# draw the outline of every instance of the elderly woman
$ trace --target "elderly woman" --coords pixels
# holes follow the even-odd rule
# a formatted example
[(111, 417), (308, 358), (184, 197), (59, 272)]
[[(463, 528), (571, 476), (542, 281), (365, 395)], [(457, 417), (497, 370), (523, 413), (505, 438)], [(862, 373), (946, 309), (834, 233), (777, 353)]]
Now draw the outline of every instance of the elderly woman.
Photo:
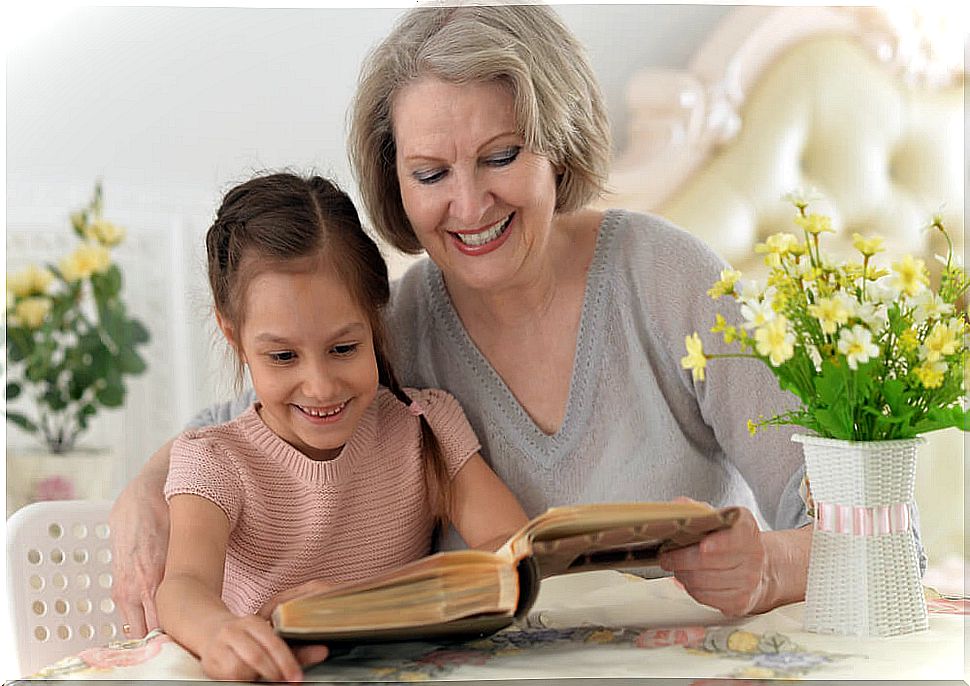
[[(609, 161), (610, 137), (601, 95), (581, 46), (551, 9), (524, 5), (409, 10), (364, 64), (353, 111), (350, 152), (364, 204), (377, 232), (393, 246), (408, 253), (427, 252), (398, 282), (387, 317), (394, 339), (405, 342), (393, 353), (403, 384), (446, 388), (460, 400), (482, 443), (482, 453), (532, 516), (552, 505), (602, 501), (663, 500), (684, 496), (718, 505), (743, 505), (743, 515), (733, 528), (707, 536), (700, 544), (663, 555), (662, 568), (675, 574), (694, 598), (731, 615), (759, 612), (804, 597), (810, 534), (798, 489), (802, 479), (800, 453), (782, 430), (750, 437), (746, 420), (778, 411), (789, 401), (763, 366), (728, 360), (710, 380), (698, 385), (680, 366), (685, 336), (714, 320), (714, 304), (705, 291), (725, 266), (703, 243), (655, 216), (587, 208), (603, 187)], [(159, 451), (120, 497), (112, 513), (117, 602), (136, 635), (155, 625), (153, 594), (162, 573), (167, 525), (162, 489), (168, 461), (168, 445)], [(252, 395), (205, 412), (195, 423), (223, 422), (254, 400)]]

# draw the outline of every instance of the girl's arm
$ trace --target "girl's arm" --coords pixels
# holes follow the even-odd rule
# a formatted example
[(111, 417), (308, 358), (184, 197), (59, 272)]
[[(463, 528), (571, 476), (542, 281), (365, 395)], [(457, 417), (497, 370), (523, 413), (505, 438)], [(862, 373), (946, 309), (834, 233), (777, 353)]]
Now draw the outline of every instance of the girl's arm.
[(528, 522), (528, 518), (515, 496), (485, 462), (479, 453), (475, 453), (462, 467), (452, 480), (451, 485), (453, 496), (450, 517), (451, 522), (470, 548), (495, 550), (502, 546), (508, 538)]
[(221, 598), (226, 551), (230, 532), (229, 522), (223, 510), (207, 499), (193, 495), (174, 495), (170, 500), (171, 530), (164, 578), (156, 595), (158, 617), (164, 630), (177, 641), (200, 658), (203, 670), (209, 678), (231, 680), (300, 681), (303, 672), (295, 657), (283, 640), (274, 633), (268, 621), (255, 615), (237, 616), (228, 609)]

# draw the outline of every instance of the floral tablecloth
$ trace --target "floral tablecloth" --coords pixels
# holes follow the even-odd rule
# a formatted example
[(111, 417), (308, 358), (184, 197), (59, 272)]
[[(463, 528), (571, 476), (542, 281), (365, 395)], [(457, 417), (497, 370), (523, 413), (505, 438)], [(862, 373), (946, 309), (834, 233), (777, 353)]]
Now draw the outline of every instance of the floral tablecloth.
[[(307, 681), (411, 681), (597, 677), (646, 677), (659, 678), (965, 680), (968, 671), (964, 653), (968, 601), (942, 598), (928, 599), (930, 618), (929, 631), (877, 640), (811, 634), (801, 630), (802, 604), (789, 605), (766, 614), (741, 620), (728, 620), (719, 613), (696, 603), (670, 578), (648, 580), (617, 572), (595, 572), (547, 579), (526, 625), (508, 629), (486, 639), (451, 645), (416, 643), (360, 647), (308, 669)], [(121, 680), (150, 679), (204, 679), (198, 661), (166, 635), (156, 630), (143, 639), (113, 643), (60, 660), (29, 678)]]

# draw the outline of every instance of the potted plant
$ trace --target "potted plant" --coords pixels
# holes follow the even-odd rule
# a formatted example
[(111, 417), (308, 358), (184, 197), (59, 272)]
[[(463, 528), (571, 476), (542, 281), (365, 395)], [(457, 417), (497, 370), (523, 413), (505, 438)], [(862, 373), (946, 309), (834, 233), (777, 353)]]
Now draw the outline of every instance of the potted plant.
[(798, 425), (808, 431), (792, 438), (804, 445), (809, 513), (815, 518), (806, 599), (805, 627), (812, 631), (861, 635), (892, 635), (926, 628), (927, 617), (910, 514), (915, 482), (916, 449), (926, 432), (952, 427), (967, 431), (970, 413), (966, 410), (968, 319), (959, 302), (970, 284), (938, 212), (926, 228), (941, 233), (949, 245), (937, 287), (933, 288), (924, 262), (907, 254), (885, 269), (872, 259), (884, 250), (882, 237), (853, 234), (860, 260), (833, 264), (820, 249), (825, 234), (833, 231), (828, 216), (807, 212), (814, 195), (797, 192), (785, 196), (795, 207), (798, 233), (777, 233), (755, 248), (764, 255), (769, 272), (765, 285), (742, 281), (742, 274), (727, 268), (709, 292), (712, 298), (732, 298), (740, 308), (734, 324), (719, 313), (711, 330), (736, 352), (708, 353), (696, 332), (687, 337), (682, 366), (702, 381), (708, 361), (723, 357), (748, 357), (766, 364), (783, 388), (798, 397), (799, 408), (767, 418), (748, 420), (752, 434), (769, 425)]
[[(146, 326), (128, 314), (122, 297), (123, 281), (121, 270), (112, 260), (111, 250), (125, 238), (124, 229), (102, 217), (102, 188), (99, 181), (89, 204), (69, 217), (78, 244), (55, 264), (31, 265), (7, 277), (6, 328), (7, 359), (6, 420), (39, 439), (53, 466), (44, 467), (39, 456), (8, 456), (8, 482), (20, 483), (25, 492), (8, 493), (16, 501), (78, 497), (83, 494), (71, 472), (87, 472), (91, 458), (76, 456), (76, 443), (101, 409), (122, 407), (126, 393), (125, 376), (144, 373), (146, 366), (138, 350), (150, 340)], [(15, 400), (16, 410), (9, 406)]]

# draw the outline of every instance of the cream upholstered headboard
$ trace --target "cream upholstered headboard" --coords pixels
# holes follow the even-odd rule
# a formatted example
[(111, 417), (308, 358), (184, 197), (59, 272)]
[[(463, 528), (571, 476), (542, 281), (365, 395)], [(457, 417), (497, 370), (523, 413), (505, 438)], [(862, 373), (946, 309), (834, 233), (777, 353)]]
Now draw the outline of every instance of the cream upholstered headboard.
[[(795, 188), (816, 187), (825, 199), (812, 207), (831, 216), (836, 235), (825, 235), (826, 249), (838, 256), (850, 256), (852, 232), (884, 235), (889, 256), (910, 252), (938, 269), (934, 256), (946, 252), (940, 234), (923, 230), (933, 213), (940, 211), (961, 255), (963, 251), (965, 182), (963, 39), (960, 23), (914, 14), (888, 15), (874, 7), (739, 7), (730, 12), (683, 72), (648, 68), (637, 73), (627, 88), (630, 128), (625, 146), (616, 159), (603, 205), (657, 213), (706, 240), (727, 262), (751, 277), (766, 272), (754, 245), (779, 230), (795, 232), (792, 207), (780, 197)], [(924, 538), (932, 565), (963, 549), (963, 435), (954, 431), (932, 434), (922, 454), (917, 498), (922, 512)]]

